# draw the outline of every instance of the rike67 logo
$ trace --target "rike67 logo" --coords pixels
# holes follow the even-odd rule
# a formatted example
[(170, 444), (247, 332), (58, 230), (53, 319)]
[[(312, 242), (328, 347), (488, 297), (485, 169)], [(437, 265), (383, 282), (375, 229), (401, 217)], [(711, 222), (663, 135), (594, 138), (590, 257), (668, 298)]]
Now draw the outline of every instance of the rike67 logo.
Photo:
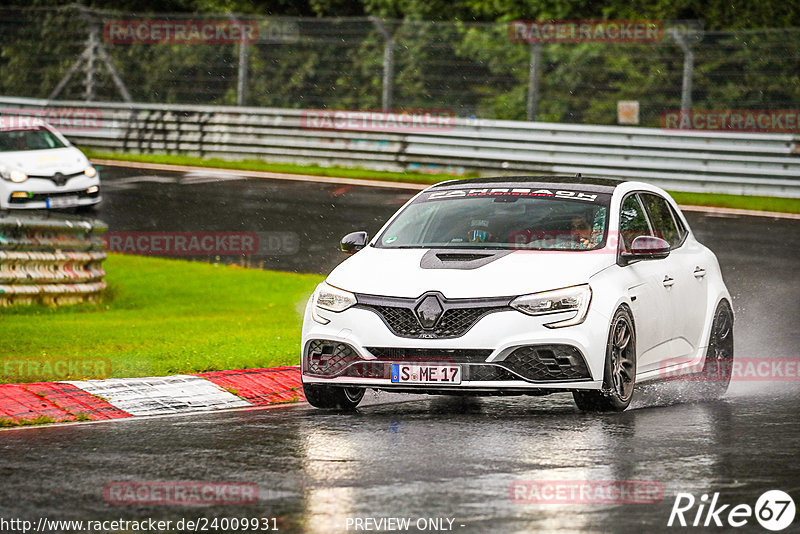
[(755, 507), (745, 504), (732, 505), (720, 503), (720, 494), (716, 491), (711, 497), (704, 493), (698, 500), (690, 493), (678, 493), (673, 504), (667, 525), (669, 527), (726, 527), (739, 528), (749, 524), (753, 518), (764, 528), (771, 531), (781, 531), (789, 527), (794, 522), (796, 509), (795, 504), (791, 496), (780, 490), (770, 490), (762, 494), (756, 502)]

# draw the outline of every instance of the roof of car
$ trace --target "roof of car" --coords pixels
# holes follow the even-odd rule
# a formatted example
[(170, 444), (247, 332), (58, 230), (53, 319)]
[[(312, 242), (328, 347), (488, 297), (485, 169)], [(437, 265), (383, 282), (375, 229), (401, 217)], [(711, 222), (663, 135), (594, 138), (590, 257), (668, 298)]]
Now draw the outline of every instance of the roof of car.
[(614, 189), (626, 181), (605, 178), (585, 177), (579, 174), (568, 176), (511, 176), (480, 178), (447, 181), (434, 185), (435, 188), (461, 188), (466, 186), (473, 187), (485, 184), (498, 185), (513, 187), (538, 187), (543, 188), (568, 186), (572, 189), (590, 191), (601, 193), (612, 193)]

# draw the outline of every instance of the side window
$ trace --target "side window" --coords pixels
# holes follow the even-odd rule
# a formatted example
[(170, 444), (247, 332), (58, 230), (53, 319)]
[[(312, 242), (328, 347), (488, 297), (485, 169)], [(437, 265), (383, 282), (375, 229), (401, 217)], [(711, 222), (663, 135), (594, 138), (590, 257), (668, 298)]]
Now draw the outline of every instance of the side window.
[(641, 235), (651, 235), (650, 229), (648, 223), (644, 210), (636, 194), (628, 196), (622, 203), (620, 214), (620, 236), (624, 250), (629, 251), (633, 239)]
[(670, 205), (672, 216), (676, 223), (679, 235), (679, 239), (682, 241), (684, 237), (688, 234), (688, 230), (682, 221), (680, 217)]
[(662, 238), (674, 247), (681, 242), (681, 235), (673, 218), (672, 211), (668, 203), (664, 198), (657, 195), (646, 193), (642, 193), (641, 198), (649, 214), (652, 223), (655, 236)]

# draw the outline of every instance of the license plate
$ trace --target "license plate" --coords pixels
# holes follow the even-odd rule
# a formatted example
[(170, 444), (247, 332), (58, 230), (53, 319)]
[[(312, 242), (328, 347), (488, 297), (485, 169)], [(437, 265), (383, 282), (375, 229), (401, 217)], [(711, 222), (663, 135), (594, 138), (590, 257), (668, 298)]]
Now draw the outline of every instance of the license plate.
[(64, 197), (47, 198), (46, 203), (47, 208), (51, 208), (72, 207), (78, 204), (78, 200), (79, 200), (77, 196), (68, 196)]
[(392, 364), (391, 369), (391, 382), (396, 383), (442, 384), (461, 384), (461, 370), (460, 366), (441, 366), (398, 364)]

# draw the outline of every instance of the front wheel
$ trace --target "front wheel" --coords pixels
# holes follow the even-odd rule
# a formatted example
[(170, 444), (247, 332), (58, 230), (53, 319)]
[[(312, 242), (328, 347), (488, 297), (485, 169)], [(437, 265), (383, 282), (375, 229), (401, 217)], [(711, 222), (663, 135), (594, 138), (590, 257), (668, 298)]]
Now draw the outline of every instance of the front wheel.
[(725, 394), (729, 386), (731, 379), (734, 357), (733, 324), (733, 312), (727, 301), (723, 300), (719, 304), (715, 312), (703, 368), (698, 378), (701, 384), (701, 393), (705, 399), (716, 400)]
[(632, 399), (635, 382), (636, 367), (635, 332), (632, 316), (627, 308), (621, 307), (615, 313), (611, 323), (607, 345), (603, 385), (601, 390), (575, 391), (573, 397), (578, 408), (583, 411), (616, 412), (624, 411), (629, 405)]
[(338, 387), (323, 385), (305, 384), (304, 382), (303, 387), (306, 399), (312, 406), (322, 409), (335, 409), (349, 411), (355, 409), (362, 399), (365, 393), (365, 388), (351, 387)]

